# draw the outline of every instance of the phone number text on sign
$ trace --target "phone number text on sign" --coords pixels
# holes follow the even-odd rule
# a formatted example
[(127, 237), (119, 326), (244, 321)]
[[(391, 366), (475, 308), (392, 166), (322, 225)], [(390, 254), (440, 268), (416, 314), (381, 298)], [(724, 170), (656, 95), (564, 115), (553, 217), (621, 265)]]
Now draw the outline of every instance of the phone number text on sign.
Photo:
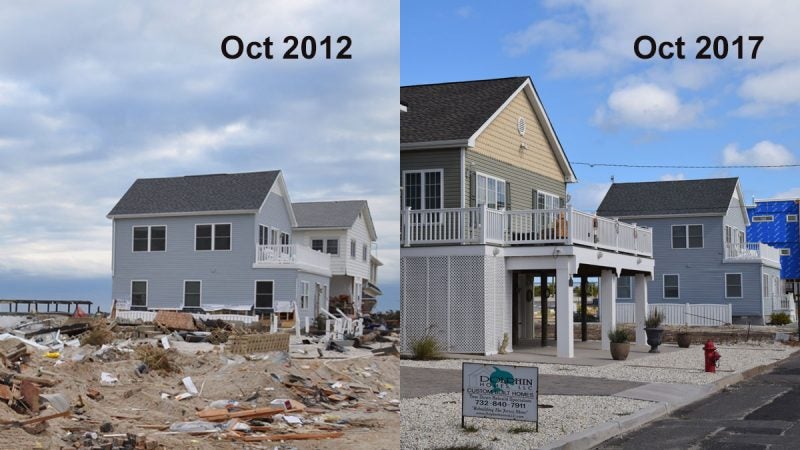
[(534, 422), (538, 422), (538, 368), (506, 365), (467, 363), (463, 363), (462, 372), (462, 415), (466, 417), (475, 417)]

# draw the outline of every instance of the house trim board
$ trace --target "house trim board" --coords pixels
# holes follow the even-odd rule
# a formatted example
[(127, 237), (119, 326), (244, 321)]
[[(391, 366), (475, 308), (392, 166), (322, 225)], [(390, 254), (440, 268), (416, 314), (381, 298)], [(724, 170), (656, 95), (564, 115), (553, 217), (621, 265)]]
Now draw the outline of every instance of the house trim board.
[(258, 213), (258, 210), (220, 210), (216, 211), (204, 211), (182, 212), (151, 213), (131, 214), (107, 215), (106, 217), (110, 219), (130, 219), (143, 218), (166, 217), (202, 216), (217, 215), (249, 215)]

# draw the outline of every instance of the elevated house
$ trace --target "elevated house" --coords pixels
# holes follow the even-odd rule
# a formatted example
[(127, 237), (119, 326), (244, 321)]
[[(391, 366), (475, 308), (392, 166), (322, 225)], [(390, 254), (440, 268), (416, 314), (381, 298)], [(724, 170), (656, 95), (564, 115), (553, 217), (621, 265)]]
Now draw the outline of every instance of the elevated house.
[(776, 248), (780, 253), (782, 283), (776, 288), (782, 296), (780, 305), (775, 309), (787, 312), (794, 316), (793, 297), (800, 295), (800, 228), (798, 224), (798, 217), (800, 213), (800, 199), (755, 199), (753, 205), (749, 205), (747, 209), (751, 224), (747, 227), (747, 234), (751, 240), (761, 242)]
[[(433, 334), (448, 352), (495, 354), (507, 339), (506, 350), (533, 345), (539, 340), (547, 344), (546, 324), (550, 321), (546, 298), (534, 299), (535, 286), (546, 286), (551, 279), (555, 285), (557, 352), (562, 357), (573, 357), (573, 277), (601, 276), (602, 347), (610, 346), (605, 333), (615, 326), (616, 283), (619, 276), (633, 276), (637, 308), (647, 309), (646, 279), (653, 274), (652, 234), (650, 229), (574, 210), (567, 199), (567, 185), (577, 179), (529, 76), (497, 79), (409, 86), (401, 87), (401, 301), (402, 345), (407, 351), (414, 339)], [(544, 304), (538, 331), (535, 327), (534, 301)], [(637, 342), (645, 343), (643, 331), (637, 335)]]
[(331, 263), (331, 275), (330, 294), (335, 297), (348, 297), (352, 303), (355, 313), (369, 312), (377, 301), (377, 297), (382, 293), (377, 284), (378, 267), (383, 265), (374, 253), (377, 237), (374, 225), (367, 202), (363, 200), (343, 201), (294, 203), (293, 207), (298, 224), (294, 229), (294, 242), (330, 255)]
[[(751, 238), (746, 231), (750, 222), (738, 178), (628, 183), (613, 183), (596, 212), (602, 216), (646, 226), (653, 230), (653, 256), (657, 261), (654, 279), (648, 286), (648, 298), (651, 304), (694, 304), (729, 305), (733, 321), (762, 324), (780, 302), (780, 296), (775, 288), (781, 269), (779, 250)], [(630, 279), (621, 279), (618, 285), (623, 292), (630, 292)]]
[(278, 171), (222, 174), (136, 180), (108, 215), (113, 227), (112, 284), (113, 299), (129, 304), (131, 309), (148, 310), (168, 309), (195, 312), (227, 310), (259, 314), (273, 312), (278, 304), (297, 302), (300, 317), (314, 317), (329, 295), (331, 284), (331, 256), (294, 241), (293, 235), (298, 223), (282, 173)]

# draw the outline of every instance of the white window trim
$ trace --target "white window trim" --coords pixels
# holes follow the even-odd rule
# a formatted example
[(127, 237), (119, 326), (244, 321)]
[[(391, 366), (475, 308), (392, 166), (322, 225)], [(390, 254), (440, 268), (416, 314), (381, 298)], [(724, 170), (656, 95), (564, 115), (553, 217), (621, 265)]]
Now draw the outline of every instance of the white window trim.
[(444, 208), (444, 169), (421, 169), (419, 170), (404, 170), (401, 174), (401, 180), (403, 185), (401, 205), (405, 210), (406, 198), (405, 184), (406, 174), (409, 173), (419, 173), (423, 174), (421, 188), (422, 189), (421, 196), (421, 201), (423, 205), (422, 211), (431, 208), (427, 208), (424, 190), (425, 190), (425, 173), (429, 173), (438, 172), (440, 175), (439, 197), (441, 200), (440, 208)]
[[(667, 299), (680, 299), (680, 290), (681, 292), (680, 285), (681, 285), (680, 278), (680, 274), (674, 273), (670, 273), (666, 274), (662, 274), (662, 298), (666, 300)], [(678, 296), (676, 297), (667, 297), (666, 294), (666, 284), (665, 282), (666, 276), (676, 276), (678, 281)]]
[(350, 258), (354, 260), (357, 260), (357, 240), (353, 238), (354, 239), (350, 239)]
[[(270, 228), (269, 226), (262, 223), (259, 223), (257, 229), (257, 233), (256, 242), (259, 243), (258, 245), (269, 245), (269, 239), (270, 231), (269, 233)], [(267, 231), (266, 237), (266, 241), (264, 244), (260, 244), (261, 239), (261, 229), (262, 227), (266, 229)]]
[[(774, 215), (762, 214), (757, 214), (752, 217), (751, 222), (758, 222), (756, 223), (765, 222), (774, 222)], [(756, 220), (757, 218), (760, 219), (766, 219), (764, 220)]]
[[(166, 253), (168, 249), (168, 227), (166, 224), (162, 225), (155, 224), (157, 225), (132, 225), (131, 230), (131, 253), (149, 253), (153, 252), (158, 253)], [(151, 248), (152, 235), (151, 230), (154, 227), (164, 227), (165, 231), (165, 247), (163, 251), (152, 251)], [(147, 228), (147, 250), (137, 251), (134, 250), (134, 234), (136, 228)]]
[[(194, 251), (197, 252), (220, 251), (233, 251), (233, 240), (234, 230), (231, 222), (221, 222), (219, 223), (200, 223), (194, 225)], [(196, 246), (197, 242), (197, 228), (200, 226), (212, 226), (211, 243), (211, 250), (198, 250)], [(216, 249), (215, 241), (216, 239), (216, 225), (229, 225), (230, 233), (229, 237), (230, 241), (229, 249), (219, 250)]]
[[(310, 302), (310, 281), (301, 281), (300, 292), (298, 304), (298, 308), (304, 310), (308, 310)], [(303, 297), (306, 297), (305, 306), (303, 303)]]
[(367, 244), (363, 244), (362, 247), (362, 261), (365, 262), (368, 260), (369, 253), (368, 246)]
[[(744, 285), (743, 281), (743, 277), (742, 273), (735, 273), (737, 272), (729, 273), (726, 272), (724, 280), (725, 298), (738, 299), (744, 298), (743, 297)], [(728, 296), (728, 289), (727, 276), (729, 275), (739, 275), (740, 285), (739, 284), (740, 290), (740, 296)]]
[[(620, 299), (632, 299), (633, 297), (633, 278), (629, 276), (624, 276), (626, 277), (618, 277), (617, 282), (617, 298)], [(629, 296), (625, 297), (618, 296), (619, 292), (619, 280), (621, 279), (624, 278), (628, 280), (629, 294)]]
[[(130, 301), (131, 307), (140, 307), (149, 308), (149, 280), (137, 279), (132, 279), (130, 285)], [(133, 305), (133, 284), (136, 282), (144, 282), (146, 286), (145, 295), (145, 305)]]
[[(185, 300), (186, 292), (186, 282), (199, 282), (200, 284), (199, 300), (199, 304), (196, 308), (202, 308), (203, 302), (203, 284), (202, 280), (195, 280), (192, 279), (188, 280), (183, 280), (183, 286), (182, 305), (181, 309), (186, 308)], [(195, 306), (190, 307), (195, 308)]]
[(790, 256), (791, 254), (791, 248), (781, 248), (780, 250), (779, 248), (780, 256)]
[[(547, 191), (541, 190), (536, 189), (536, 208), (533, 209), (538, 209), (538, 195), (541, 194), (547, 197), (551, 197), (557, 200), (560, 206), (562, 197), (560, 196)], [(559, 208), (554, 208), (557, 209), (561, 209)], [(547, 210), (546, 207), (545, 210)]]
[[(276, 301), (275, 296), (275, 280), (254, 280), (254, 310), (263, 309), (271, 309), (274, 311)], [(271, 308), (259, 308), (257, 305), (257, 284), (261, 282), (269, 282), (273, 284), (271, 284), (272, 290), (272, 303), (273, 303)]]
[[(796, 214), (787, 214), (786, 217), (786, 222), (798, 222), (798, 215)], [(790, 218), (793, 218), (793, 220), (790, 220)]]
[[(476, 207), (478, 207), (477, 201), (478, 197), (477, 193), (478, 187), (478, 177), (481, 176), (487, 179), (487, 196), (488, 194), (488, 178), (494, 179), (496, 183), (498, 182), (502, 182), (504, 186), (504, 195), (507, 195), (507, 181), (504, 179), (484, 173), (476, 171), (475, 185), (476, 192), (475, 193)], [(505, 206), (501, 209), (496, 207), (496, 210), (506, 210), (507, 208)], [(508, 202), (508, 198), (506, 198), (505, 202), (506, 206)]]
[[(674, 224), (670, 226), (670, 241), (672, 249), (683, 250), (700, 250), (705, 248), (705, 238), (704, 225), (695, 223), (696, 224)], [(701, 226), (702, 247), (689, 247), (689, 226)], [(686, 247), (674, 247), (673, 231), (673, 227), (678, 227), (682, 225), (685, 229), (686, 233), (685, 237)], [(723, 240), (725, 237), (723, 234)]]

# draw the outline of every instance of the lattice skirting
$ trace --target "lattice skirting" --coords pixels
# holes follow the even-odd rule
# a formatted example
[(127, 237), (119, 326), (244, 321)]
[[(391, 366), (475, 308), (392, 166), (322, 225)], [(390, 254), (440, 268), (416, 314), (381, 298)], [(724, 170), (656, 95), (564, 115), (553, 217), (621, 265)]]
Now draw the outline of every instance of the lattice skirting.
[(506, 295), (506, 278), (504, 258), (487, 256), (434, 256), (430, 257), (401, 257), (401, 346), (404, 351), (409, 351), (414, 340), (429, 335), (437, 339), (445, 351), (454, 352), (489, 354), (496, 353), (505, 332), (510, 333), (511, 317), (510, 296)]

